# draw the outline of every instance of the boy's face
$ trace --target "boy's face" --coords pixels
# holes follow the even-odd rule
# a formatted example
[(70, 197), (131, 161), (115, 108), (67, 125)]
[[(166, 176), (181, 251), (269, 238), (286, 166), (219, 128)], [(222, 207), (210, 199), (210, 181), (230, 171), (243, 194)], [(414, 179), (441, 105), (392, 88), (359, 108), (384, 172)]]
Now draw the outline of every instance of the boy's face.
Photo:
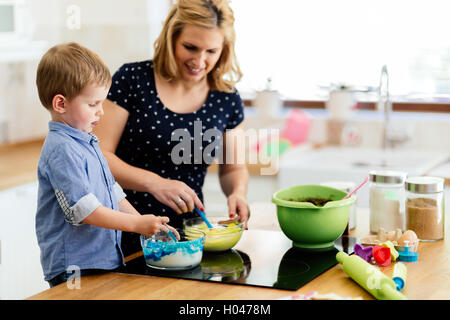
[(60, 114), (59, 119), (70, 126), (84, 132), (88, 133), (92, 132), (93, 128), (98, 124), (100, 117), (104, 114), (102, 104), (106, 98), (109, 90), (109, 88), (96, 84), (90, 84), (83, 89), (80, 94), (71, 100), (65, 100), (64, 107), (64, 112)]

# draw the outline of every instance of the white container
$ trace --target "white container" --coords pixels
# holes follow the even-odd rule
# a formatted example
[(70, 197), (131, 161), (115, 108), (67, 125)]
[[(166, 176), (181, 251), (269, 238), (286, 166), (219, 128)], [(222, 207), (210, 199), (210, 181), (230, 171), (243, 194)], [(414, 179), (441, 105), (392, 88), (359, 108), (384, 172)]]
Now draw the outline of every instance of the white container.
[(379, 228), (384, 228), (386, 232), (398, 229), (405, 230), (405, 194), (404, 185), (407, 173), (398, 171), (370, 171), (370, 196), (369, 200), (370, 208), (370, 233), (378, 233)]
[(348, 119), (353, 111), (353, 108), (355, 104), (354, 93), (352, 90), (338, 89), (330, 92), (329, 99), (326, 103), (326, 108), (330, 113), (332, 119), (343, 120)]
[(265, 118), (272, 118), (277, 117), (281, 113), (282, 107), (282, 102), (280, 94), (277, 90), (272, 90), (272, 79), (268, 77), (265, 90), (259, 91), (256, 92), (256, 96), (254, 101), (254, 105), (257, 110), (259, 115)]
[(256, 93), (256, 97), (254, 102), (259, 114), (264, 117), (272, 118), (277, 116), (281, 112), (282, 104), (279, 92), (275, 90), (264, 90)]

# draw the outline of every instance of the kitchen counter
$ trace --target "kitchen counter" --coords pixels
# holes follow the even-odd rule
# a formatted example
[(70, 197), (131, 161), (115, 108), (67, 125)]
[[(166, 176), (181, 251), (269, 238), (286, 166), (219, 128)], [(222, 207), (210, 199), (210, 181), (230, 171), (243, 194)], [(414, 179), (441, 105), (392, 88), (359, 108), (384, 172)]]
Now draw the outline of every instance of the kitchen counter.
[[(80, 277), (80, 289), (70, 288), (64, 283), (27, 298), (32, 300), (39, 299), (149, 299), (156, 300), (161, 299), (176, 300), (181, 299), (186, 300), (231, 299), (243, 300), (276, 299), (292, 295), (316, 291), (322, 294), (333, 293), (346, 297), (373, 299), (373, 297), (343, 272), (342, 267), (338, 264), (305, 285), (296, 291), (284, 290), (270, 288), (180, 279), (117, 273)], [(415, 262), (405, 262), (408, 269), (406, 285), (402, 292), (409, 299), (450, 299), (450, 240), (444, 240), (436, 242), (419, 243), (419, 260)], [(275, 206), (268, 203), (259, 207), (259, 212), (254, 212), (249, 229), (266, 229), (279, 230), (279, 226), (276, 222)], [(365, 208), (357, 208), (357, 228), (351, 232), (351, 236), (360, 237), (366, 235), (369, 229), (369, 210)], [(386, 275), (391, 276), (394, 263), (389, 266), (380, 268)], [(447, 238), (450, 233), (449, 224), (445, 223)], [(126, 258), (130, 260), (136, 256)], [(268, 217), (272, 222), (267, 221)]]

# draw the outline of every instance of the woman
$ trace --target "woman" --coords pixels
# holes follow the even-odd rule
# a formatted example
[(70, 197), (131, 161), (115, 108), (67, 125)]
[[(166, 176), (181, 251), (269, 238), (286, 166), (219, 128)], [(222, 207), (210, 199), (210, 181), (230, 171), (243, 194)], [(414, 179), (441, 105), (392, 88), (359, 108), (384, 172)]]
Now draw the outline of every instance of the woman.
[[(182, 227), (182, 220), (197, 215), (193, 210), (195, 205), (203, 211), (203, 199), (202, 188), (208, 165), (222, 152), (221, 159), (228, 159), (227, 155), (236, 154), (235, 135), (240, 136), (243, 114), (242, 100), (233, 85), (242, 77), (234, 52), (234, 15), (226, 0), (188, 0), (177, 2), (171, 9), (159, 37), (154, 43), (155, 53), (153, 60), (124, 64), (114, 75), (108, 98), (104, 104), (105, 114), (100, 125), (95, 130), (104, 154), (116, 179), (126, 192), (128, 199), (141, 214), (150, 213), (169, 216), (171, 226)], [(222, 189), (227, 198), (230, 218), (239, 216), (246, 226), (250, 214), (246, 199), (248, 180), (248, 172), (245, 165), (223, 160), (219, 162), (219, 178)], [(125, 255), (140, 251), (138, 234), (123, 233), (122, 248)]]

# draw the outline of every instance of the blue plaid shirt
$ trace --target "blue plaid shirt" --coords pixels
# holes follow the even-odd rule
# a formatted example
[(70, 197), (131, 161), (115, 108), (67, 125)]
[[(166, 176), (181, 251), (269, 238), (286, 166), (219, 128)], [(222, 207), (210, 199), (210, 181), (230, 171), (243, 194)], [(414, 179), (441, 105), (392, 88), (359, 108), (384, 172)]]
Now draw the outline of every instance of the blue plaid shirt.
[(45, 280), (49, 280), (61, 273), (66, 271), (70, 266), (76, 266), (82, 269), (115, 269), (124, 263), (123, 256), (120, 246), (121, 240), (121, 231), (102, 228), (84, 223), (81, 221), (101, 205), (118, 211), (118, 204), (125, 196), (121, 187), (115, 182), (108, 165), (98, 145), (98, 140), (93, 133), (86, 133), (61, 123), (49, 121), (49, 132), (44, 143), (38, 165), (38, 201), (36, 217), (36, 230), (37, 238), (41, 251), (41, 262), (44, 272)]

